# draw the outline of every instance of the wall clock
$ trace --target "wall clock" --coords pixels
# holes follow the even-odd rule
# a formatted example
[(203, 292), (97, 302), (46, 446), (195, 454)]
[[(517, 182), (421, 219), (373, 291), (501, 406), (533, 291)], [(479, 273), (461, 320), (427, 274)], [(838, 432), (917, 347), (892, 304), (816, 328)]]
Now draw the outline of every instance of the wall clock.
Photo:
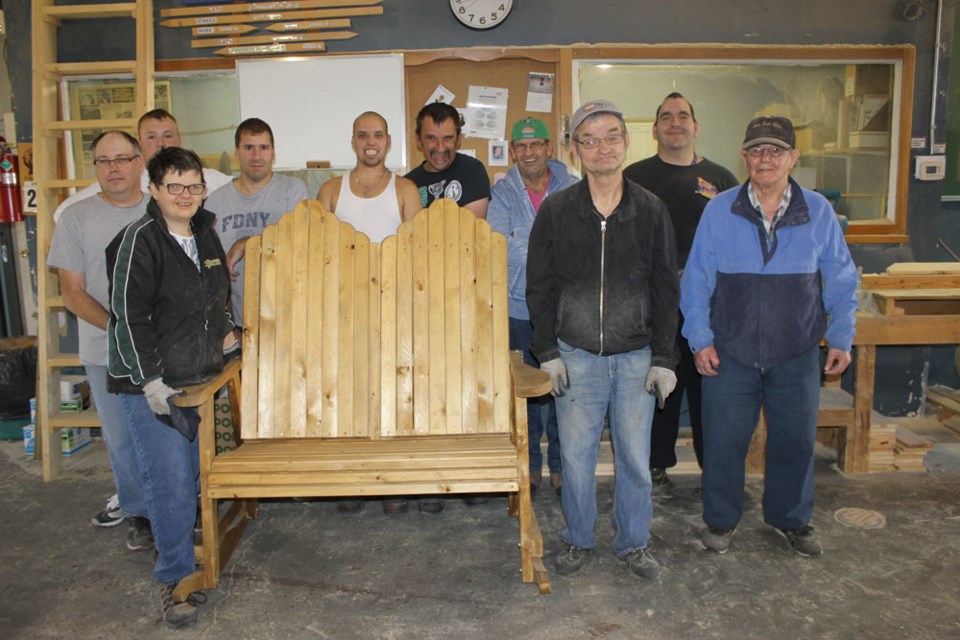
[(483, 30), (490, 29), (499, 25), (509, 16), (513, 6), (513, 0), (449, 0), (450, 7), (457, 20), (469, 28)]

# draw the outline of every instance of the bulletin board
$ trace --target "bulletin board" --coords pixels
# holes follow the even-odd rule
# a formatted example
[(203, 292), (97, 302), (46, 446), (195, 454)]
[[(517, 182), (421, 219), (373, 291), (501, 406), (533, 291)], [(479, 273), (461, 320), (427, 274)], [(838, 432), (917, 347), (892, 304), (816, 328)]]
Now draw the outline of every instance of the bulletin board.
[[(505, 88), (510, 92), (507, 108), (505, 137), (509, 138), (511, 126), (518, 120), (527, 116), (537, 117), (547, 124), (556, 147), (560, 139), (559, 122), (559, 57), (551, 59), (550, 52), (544, 51), (543, 60), (517, 56), (478, 61), (462, 59), (438, 59), (420, 63), (408, 55), (406, 68), (408, 124), (408, 170), (418, 166), (424, 158), (416, 146), (415, 117), (440, 84), (455, 96), (451, 104), (458, 109), (465, 108), (470, 85)], [(554, 92), (549, 112), (526, 112), (530, 73), (554, 74)], [(463, 136), (461, 150), (470, 149), (487, 168), (492, 184), (497, 173), (505, 173), (510, 166), (490, 166), (488, 138), (476, 138)]]

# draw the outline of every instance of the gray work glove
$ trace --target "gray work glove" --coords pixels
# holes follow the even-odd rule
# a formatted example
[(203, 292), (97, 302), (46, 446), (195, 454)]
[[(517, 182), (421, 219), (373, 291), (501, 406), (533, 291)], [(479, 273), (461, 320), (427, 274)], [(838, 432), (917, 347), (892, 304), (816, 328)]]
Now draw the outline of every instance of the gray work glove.
[(166, 385), (161, 378), (157, 378), (144, 385), (143, 390), (146, 399), (151, 410), (157, 415), (170, 415), (170, 410), (168, 402), (169, 397), (179, 394), (180, 390), (174, 389)]
[(541, 363), (540, 368), (550, 376), (552, 385), (551, 396), (559, 397), (564, 395), (564, 388), (569, 388), (569, 382), (566, 368), (561, 358), (557, 358)]
[(672, 393), (676, 386), (677, 380), (675, 373), (670, 369), (662, 367), (652, 366), (648, 372), (645, 382), (645, 389), (652, 395), (656, 396), (658, 407), (662, 409), (666, 398)]

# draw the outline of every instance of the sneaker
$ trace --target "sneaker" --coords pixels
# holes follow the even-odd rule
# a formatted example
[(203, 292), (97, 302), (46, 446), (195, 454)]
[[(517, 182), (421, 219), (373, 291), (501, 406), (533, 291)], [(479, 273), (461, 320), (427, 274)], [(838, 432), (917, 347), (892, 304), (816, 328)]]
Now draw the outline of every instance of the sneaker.
[(556, 572), (560, 575), (569, 575), (579, 570), (588, 562), (592, 552), (592, 549), (584, 549), (572, 544), (568, 544), (565, 549), (557, 557), (555, 561), (555, 566)]
[(670, 486), (672, 482), (665, 468), (658, 468), (650, 467), (651, 481), (653, 490)]
[(647, 579), (654, 579), (660, 574), (660, 566), (656, 559), (645, 548), (635, 550), (627, 554), (621, 558), (628, 566), (631, 571), (642, 578)]
[(108, 501), (104, 510), (97, 513), (90, 521), (91, 526), (102, 528), (107, 528), (116, 526), (120, 524), (127, 518), (127, 514), (121, 509), (119, 505), (118, 497), (115, 493)]
[(178, 629), (195, 622), (198, 616), (200, 605), (206, 602), (206, 596), (200, 592), (191, 593), (185, 601), (179, 602), (174, 599), (174, 592), (176, 584), (170, 585), (161, 585), (161, 608), (163, 621), (169, 628)]
[(562, 496), (562, 473), (558, 472), (550, 471), (550, 477), (551, 487), (554, 489), (558, 496)]
[(383, 500), (383, 512), (386, 514), (399, 514), (408, 512), (409, 504), (407, 498), (387, 498)]
[(726, 528), (709, 527), (703, 532), (701, 542), (703, 549), (715, 551), (719, 554), (725, 554), (729, 549), (736, 527)]
[(792, 529), (788, 529), (774, 528), (778, 533), (786, 539), (792, 549), (800, 555), (806, 557), (822, 555), (823, 551), (822, 544), (813, 527), (808, 525), (800, 528)]
[(127, 539), (127, 548), (132, 551), (138, 551), (150, 549), (154, 547), (154, 539), (152, 533), (150, 521), (144, 517), (131, 516), (128, 518), (129, 524)]
[(352, 499), (342, 498), (338, 500), (337, 511), (341, 514), (356, 514), (363, 510), (364, 505), (362, 501), (357, 499)]
[(435, 514), (444, 511), (444, 503), (439, 499), (433, 498), (419, 499), (419, 512)]

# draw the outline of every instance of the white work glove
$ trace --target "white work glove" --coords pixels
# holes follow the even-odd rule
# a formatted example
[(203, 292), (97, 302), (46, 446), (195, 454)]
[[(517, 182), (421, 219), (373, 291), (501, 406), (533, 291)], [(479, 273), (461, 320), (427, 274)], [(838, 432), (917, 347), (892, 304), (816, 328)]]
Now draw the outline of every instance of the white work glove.
[(559, 397), (564, 395), (564, 388), (569, 388), (569, 382), (566, 368), (561, 358), (556, 358), (540, 364), (540, 369), (545, 372), (550, 376), (552, 385), (551, 396)]
[(169, 397), (179, 394), (180, 390), (174, 389), (166, 385), (160, 377), (149, 382), (143, 387), (144, 395), (151, 410), (158, 415), (170, 415), (170, 409), (167, 401)]
[(665, 399), (672, 393), (676, 386), (677, 380), (675, 373), (670, 369), (662, 367), (652, 366), (648, 372), (645, 382), (645, 389), (652, 395), (656, 396), (658, 405), (662, 410)]

